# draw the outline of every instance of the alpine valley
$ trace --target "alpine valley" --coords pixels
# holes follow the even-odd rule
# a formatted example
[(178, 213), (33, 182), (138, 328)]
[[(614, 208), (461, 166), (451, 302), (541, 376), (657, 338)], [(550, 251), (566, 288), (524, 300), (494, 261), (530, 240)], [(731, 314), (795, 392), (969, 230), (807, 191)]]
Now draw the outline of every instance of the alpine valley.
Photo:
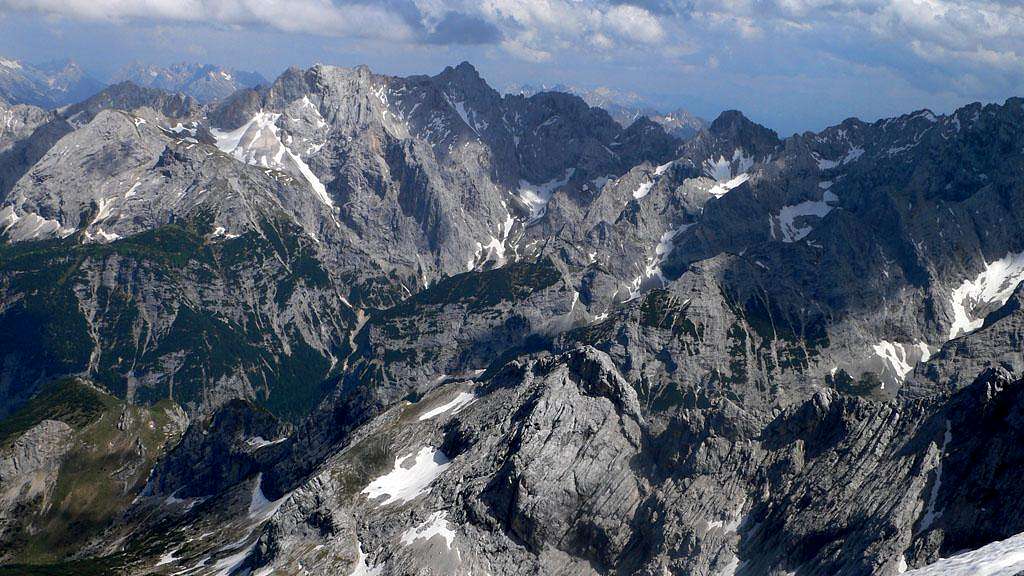
[(391, 77), (360, 67), (291, 68), (271, 82), (212, 67), (135, 68), (91, 97), (64, 103), (15, 62), (1, 62), (0, 137), (0, 559), (0, 574), (249, 576), (286, 575), (773, 575), (1018, 574), (1024, 564), (1024, 100), (967, 105), (944, 117), (924, 110), (871, 123), (850, 119), (823, 131), (783, 137), (731, 110), (704, 124), (681, 112), (655, 120), (590, 106), (579, 96), (551, 90), (502, 95), (465, 62), (433, 76)]

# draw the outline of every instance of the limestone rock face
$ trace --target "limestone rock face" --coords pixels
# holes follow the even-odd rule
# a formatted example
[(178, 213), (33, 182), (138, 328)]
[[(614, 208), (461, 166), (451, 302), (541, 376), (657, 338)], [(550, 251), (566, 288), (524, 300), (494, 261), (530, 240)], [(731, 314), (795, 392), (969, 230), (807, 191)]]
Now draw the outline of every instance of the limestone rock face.
[(0, 486), (4, 490), (0, 495), (0, 533), (7, 533), (10, 527), (4, 525), (17, 520), (19, 509), (36, 504), (45, 509), (57, 479), (62, 458), (70, 448), (71, 427), (62, 421), (44, 420), (23, 433), (0, 457)]

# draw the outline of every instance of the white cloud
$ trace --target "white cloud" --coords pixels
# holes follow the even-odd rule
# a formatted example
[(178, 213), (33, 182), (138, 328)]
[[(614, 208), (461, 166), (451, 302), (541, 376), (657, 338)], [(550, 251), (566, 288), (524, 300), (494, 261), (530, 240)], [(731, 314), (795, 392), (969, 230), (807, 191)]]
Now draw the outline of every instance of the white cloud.
[(631, 5), (619, 5), (611, 8), (604, 15), (605, 26), (622, 38), (650, 44), (660, 42), (665, 38), (665, 33), (659, 21), (647, 10)]
[(507, 43), (507, 51), (517, 57), (535, 61), (537, 53), (549, 55), (556, 50), (572, 50), (584, 43), (605, 51), (636, 48), (664, 43), (667, 35), (661, 21), (649, 11), (638, 6), (603, 2), (570, 0), (485, 0), (474, 7), (466, 6), (467, 10), (477, 9), (482, 16), (505, 30), (507, 36), (514, 39)]
[[(1024, 54), (1024, 3), (1004, 0), (691, 0), (684, 11), (697, 23), (747, 42), (766, 40), (790, 50), (819, 51), (832, 54), (846, 61), (874, 65), (881, 64), (900, 70), (909, 77), (939, 74), (951, 79), (969, 73), (1020, 73), (1024, 67), (1018, 55)], [(919, 68), (926, 64), (932, 72), (927, 73)]]
[(412, 36), (408, 25), (397, 15), (379, 6), (360, 4), (336, 4), (328, 0), (0, 0), (0, 8), (11, 10), (42, 13), (52, 16), (73, 19), (116, 22), (130, 20), (194, 22), (234, 26), (263, 26), (287, 32), (349, 37), (379, 37), (402, 40)]
[(121, 22), (128, 21), (206, 23), (218, 26), (265, 27), (282, 31), (340, 37), (375, 38), (412, 43), (424, 41), (424, 31), (429, 31), (447, 16), (457, 14), (485, 22), (499, 32), (494, 40), (506, 53), (523, 60), (539, 62), (550, 60), (559, 50), (572, 50), (584, 44), (606, 51), (647, 46), (664, 42), (667, 35), (662, 22), (648, 10), (634, 5), (613, 3), (609, 0), (409, 0), (405, 4), (397, 2), (363, 2), (359, 0), (0, 0), (0, 10), (35, 12), (66, 19)]
[(339, 37), (374, 38), (403, 43), (459, 43), (459, 35), (428, 36), (442, 22), (475, 22), (480, 29), (475, 37), (513, 58), (537, 63), (563, 58), (593, 58), (642, 61), (655, 55), (682, 65), (687, 54), (700, 54), (700, 59), (716, 56), (724, 72), (737, 60), (728, 56), (748, 50), (759, 56), (760, 43), (769, 42), (783, 52), (831, 55), (846, 62), (899, 69), (906, 77), (955, 78), (971, 75), (983, 79), (988, 74), (1019, 75), (1024, 69), (1019, 56), (1024, 54), (1024, 3), (1007, 0), (662, 0), (656, 12), (643, 8), (642, 3), (613, 0), (391, 0), (383, 3), (366, 0), (0, 0), (0, 12), (29, 11), (63, 18), (106, 21), (207, 23), (222, 27), (262, 27), (288, 32)]
[(591, 36), (590, 40), (593, 45), (603, 50), (609, 50), (613, 48), (615, 44), (613, 40), (604, 34), (602, 33), (598, 33)]
[(522, 60), (538, 63), (550, 61), (552, 57), (551, 52), (533, 48), (526, 44), (514, 39), (508, 39), (501, 43), (502, 48), (509, 54)]

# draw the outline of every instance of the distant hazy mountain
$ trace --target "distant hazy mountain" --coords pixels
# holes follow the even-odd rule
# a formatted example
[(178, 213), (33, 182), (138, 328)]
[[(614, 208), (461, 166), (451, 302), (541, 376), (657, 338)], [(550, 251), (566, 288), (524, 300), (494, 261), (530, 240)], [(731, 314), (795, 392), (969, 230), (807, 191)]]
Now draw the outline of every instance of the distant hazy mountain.
[(103, 83), (87, 75), (78, 64), (71, 60), (57, 61), (34, 65), (0, 56), (0, 98), (11, 104), (29, 104), (45, 108), (53, 108), (80, 101), (91, 96), (103, 88)]
[(161, 89), (172, 92), (180, 92), (192, 96), (202, 102), (206, 102), (223, 98), (242, 88), (252, 88), (267, 81), (258, 73), (243, 71), (206, 64), (188, 63), (180, 63), (165, 67), (135, 63), (124, 68), (115, 77), (115, 81), (130, 81), (141, 86)]
[(606, 87), (599, 87), (589, 90), (560, 84), (550, 86), (544, 85), (536, 86), (532, 85), (512, 86), (506, 91), (515, 94), (532, 95), (540, 92), (549, 91), (563, 92), (578, 95), (590, 105), (604, 109), (622, 126), (627, 127), (640, 117), (645, 116), (660, 125), (669, 133), (684, 140), (691, 138), (708, 125), (707, 121), (682, 108), (667, 112), (663, 112), (646, 102), (636, 92), (622, 92)]

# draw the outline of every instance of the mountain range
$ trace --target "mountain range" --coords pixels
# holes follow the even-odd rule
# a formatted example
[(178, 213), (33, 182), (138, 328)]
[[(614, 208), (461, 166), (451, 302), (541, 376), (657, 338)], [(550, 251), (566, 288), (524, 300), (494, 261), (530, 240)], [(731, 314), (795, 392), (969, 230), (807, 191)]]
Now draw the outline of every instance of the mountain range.
[[(101, 91), (107, 83), (92, 77), (72, 60), (57, 61), (36, 65), (12, 59), (0, 57), (0, 100), (10, 104), (25, 104), (47, 109), (57, 108), (81, 102)], [(159, 89), (174, 93), (183, 93), (204, 103), (227, 97), (243, 88), (253, 88), (267, 82), (260, 74), (206, 64), (178, 63), (166, 67), (134, 63), (119, 70), (110, 80), (114, 84), (129, 81), (139, 86)]]
[(515, 94), (532, 95), (545, 91), (563, 92), (578, 95), (591, 106), (604, 109), (620, 124), (625, 128), (641, 117), (645, 116), (663, 127), (666, 132), (684, 140), (691, 138), (707, 127), (707, 121), (682, 108), (678, 108), (670, 112), (661, 112), (654, 106), (646, 102), (635, 92), (622, 92), (606, 87), (599, 87), (588, 90), (560, 84), (552, 86), (514, 85), (507, 88), (507, 92)]
[(96, 93), (103, 87), (102, 83), (89, 76), (74, 62), (69, 60), (49, 62), (39, 65), (33, 65), (10, 59), (0, 57), (0, 99), (10, 104), (27, 104), (44, 108), (53, 108), (77, 102)]
[(135, 63), (124, 68), (113, 77), (113, 83), (129, 81), (139, 86), (157, 88), (170, 92), (180, 92), (193, 97), (203, 103), (227, 97), (242, 88), (253, 88), (267, 82), (259, 73), (235, 70), (207, 64), (180, 63), (165, 67)]
[(785, 138), (731, 110), (684, 136), (643, 113), (628, 121), (567, 92), (499, 93), (464, 62), (432, 76), (388, 77), (363, 67), (312, 66), (211, 99), (123, 81), (55, 111), (6, 99), (0, 106), (0, 519), (0, 574), (480, 574), (921, 575), (1023, 570), (1024, 496), (1020, 482), (1024, 424), (1024, 234), (1024, 100), (967, 105), (946, 116), (922, 110), (870, 123), (857, 120)]

